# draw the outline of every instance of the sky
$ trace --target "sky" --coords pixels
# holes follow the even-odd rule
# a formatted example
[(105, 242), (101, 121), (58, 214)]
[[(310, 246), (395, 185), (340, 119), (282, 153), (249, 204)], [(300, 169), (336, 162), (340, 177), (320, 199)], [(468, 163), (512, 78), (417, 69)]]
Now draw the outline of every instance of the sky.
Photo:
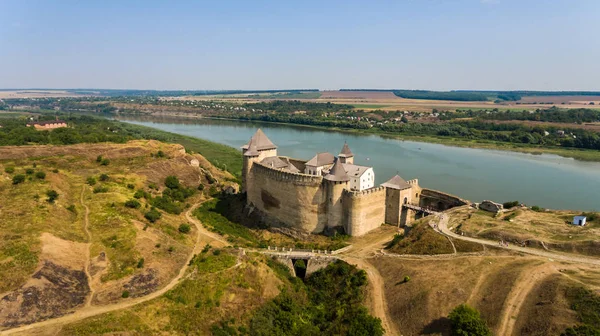
[(380, 88), (444, 90), (466, 89), (489, 90), (600, 90), (600, 0), (451, 0), (339, 1), (335, 0), (273, 1), (160, 1), (62, 0), (58, 1), (0, 0), (0, 88), (91, 88), (180, 90), (261, 89), (299, 89)]

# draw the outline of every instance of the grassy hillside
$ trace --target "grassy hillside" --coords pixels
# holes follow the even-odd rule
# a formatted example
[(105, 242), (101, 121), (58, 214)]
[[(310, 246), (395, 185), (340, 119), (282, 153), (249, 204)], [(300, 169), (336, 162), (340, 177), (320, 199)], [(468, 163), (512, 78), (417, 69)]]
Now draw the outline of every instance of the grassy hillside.
[[(182, 211), (202, 198), (202, 193), (196, 190), (200, 184), (209, 189), (211, 181), (225, 181), (232, 176), (215, 168), (202, 156), (186, 154), (182, 146), (144, 140), (118, 144), (84, 144), (68, 146), (44, 146), (0, 147), (0, 303), (0, 326), (12, 326), (61, 315), (85, 303), (91, 291), (95, 292), (91, 303), (100, 304), (118, 301), (125, 294), (132, 297), (144, 295), (164, 285), (176, 274), (187, 258), (194, 243), (194, 228), (187, 233), (181, 232), (180, 225), (187, 222)], [(169, 187), (164, 183), (169, 175), (175, 176), (180, 185)], [(191, 159), (198, 159), (202, 168), (190, 166)], [(60, 307), (55, 307), (57, 301), (66, 303)], [(158, 214), (159, 219), (151, 217), (148, 213)], [(35, 301), (25, 300), (26, 295)]]

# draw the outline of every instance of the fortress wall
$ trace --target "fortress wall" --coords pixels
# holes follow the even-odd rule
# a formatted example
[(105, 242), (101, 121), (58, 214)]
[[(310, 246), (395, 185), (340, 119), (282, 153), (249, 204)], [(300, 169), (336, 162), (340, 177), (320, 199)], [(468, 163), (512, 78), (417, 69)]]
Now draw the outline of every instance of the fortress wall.
[(351, 191), (345, 190), (342, 196), (342, 201), (344, 208), (344, 218), (343, 223), (347, 234), (354, 236), (360, 236), (380, 226), (385, 220), (385, 207), (386, 191), (384, 187), (378, 187), (360, 191)]
[(419, 205), (423, 207), (429, 207), (439, 211), (443, 211), (455, 207), (470, 204), (470, 202), (453, 195), (445, 193), (440, 191), (428, 189), (423, 188), (421, 191)]
[(268, 167), (257, 162), (253, 164), (250, 174), (252, 181), (252, 188), (248, 189), (247, 197), (248, 203), (252, 204), (268, 216), (285, 225), (314, 233), (322, 232), (325, 227), (327, 220), (325, 190), (322, 186), (322, 177), (282, 171)]

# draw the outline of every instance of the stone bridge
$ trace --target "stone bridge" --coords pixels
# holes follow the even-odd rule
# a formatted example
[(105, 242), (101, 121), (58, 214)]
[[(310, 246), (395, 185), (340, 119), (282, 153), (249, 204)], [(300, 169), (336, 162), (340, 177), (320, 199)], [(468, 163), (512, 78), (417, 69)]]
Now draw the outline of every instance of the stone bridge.
[[(272, 256), (273, 258), (287, 267), (292, 275), (303, 278), (325, 267), (339, 259), (339, 258), (333, 255), (324, 253), (325, 251), (311, 252), (313, 251), (275, 251), (263, 250), (261, 253)], [(302, 260), (305, 266), (305, 271), (300, 267), (294, 267), (299, 260)]]

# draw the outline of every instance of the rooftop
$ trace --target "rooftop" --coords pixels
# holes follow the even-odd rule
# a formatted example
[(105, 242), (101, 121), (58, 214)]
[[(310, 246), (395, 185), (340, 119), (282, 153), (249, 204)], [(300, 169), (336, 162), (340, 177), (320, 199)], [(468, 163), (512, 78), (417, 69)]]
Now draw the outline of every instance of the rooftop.
[(324, 179), (331, 181), (338, 182), (346, 182), (350, 180), (350, 178), (347, 174), (342, 164), (339, 160), (335, 160), (335, 162), (329, 172), (324, 177)]
[(363, 175), (367, 170), (371, 168), (371, 167), (355, 165), (353, 164), (342, 164), (347, 174), (352, 177), (359, 177)]
[(404, 189), (411, 188), (411, 185), (409, 184), (402, 178), (398, 175), (393, 176), (391, 179), (381, 185), (387, 188), (402, 190)]
[(273, 168), (280, 169), (295, 173), (300, 173), (299, 169), (290, 163), (288, 158), (284, 157), (267, 157), (261, 161), (262, 164), (269, 167)]
[(335, 158), (333, 154), (326, 152), (322, 152), (324, 153), (319, 153), (315, 155), (312, 159), (305, 163), (309, 166), (319, 167), (333, 164), (335, 160)]
[(352, 152), (349, 148), (349, 147), (346, 142), (345, 142), (343, 147), (339, 155), (339, 157), (352, 157), (354, 156)]
[(277, 148), (265, 134), (261, 129), (258, 129), (247, 144), (241, 147), (244, 149), (250, 149), (250, 146), (252, 142), (256, 145), (256, 149), (259, 151), (272, 149), (276, 149)]

